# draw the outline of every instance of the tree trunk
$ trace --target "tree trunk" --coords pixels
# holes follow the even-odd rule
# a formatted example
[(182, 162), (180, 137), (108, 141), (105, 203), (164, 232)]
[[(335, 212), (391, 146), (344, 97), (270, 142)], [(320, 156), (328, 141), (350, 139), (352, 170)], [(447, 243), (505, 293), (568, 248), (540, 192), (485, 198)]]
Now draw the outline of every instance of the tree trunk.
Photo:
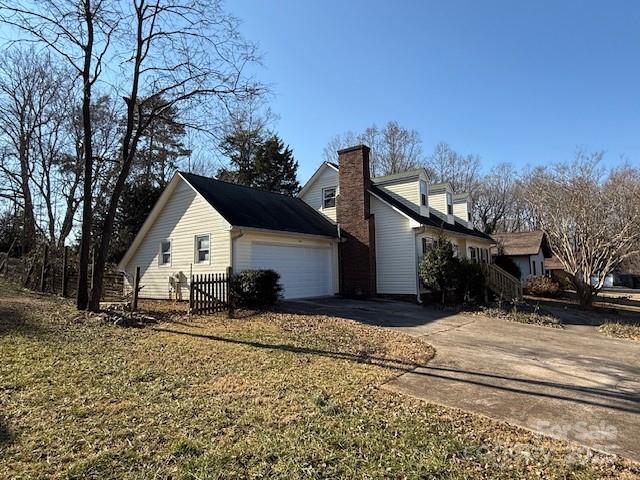
[(589, 284), (585, 284), (584, 280), (582, 278), (581, 274), (576, 274), (574, 277), (574, 284), (580, 305), (584, 307), (591, 307), (594, 293), (593, 290)]
[(29, 253), (35, 245), (36, 241), (36, 226), (33, 202), (29, 181), (31, 175), (29, 169), (28, 141), (23, 135), (20, 140), (19, 151), (21, 190), (23, 198), (23, 226), (22, 249), (23, 254)]
[(91, 240), (92, 208), (92, 184), (93, 162), (91, 110), (91, 73), (93, 38), (93, 21), (90, 0), (85, 1), (85, 19), (87, 26), (87, 42), (84, 54), (83, 85), (83, 101), (82, 108), (84, 163), (83, 208), (80, 247), (79, 252), (78, 283), (76, 305), (79, 310), (87, 310), (89, 298), (88, 285), (88, 271)]

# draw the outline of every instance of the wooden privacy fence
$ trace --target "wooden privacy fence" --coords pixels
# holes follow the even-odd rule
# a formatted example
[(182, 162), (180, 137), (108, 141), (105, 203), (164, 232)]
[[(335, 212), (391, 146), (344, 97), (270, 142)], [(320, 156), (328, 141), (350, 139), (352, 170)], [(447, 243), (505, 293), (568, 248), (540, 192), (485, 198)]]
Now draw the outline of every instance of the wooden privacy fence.
[(231, 292), (231, 285), (232, 271), (229, 267), (225, 273), (196, 274), (191, 276), (190, 283), (189, 308), (189, 313), (200, 314), (214, 313), (227, 311), (230, 317), (233, 315), (233, 304)]

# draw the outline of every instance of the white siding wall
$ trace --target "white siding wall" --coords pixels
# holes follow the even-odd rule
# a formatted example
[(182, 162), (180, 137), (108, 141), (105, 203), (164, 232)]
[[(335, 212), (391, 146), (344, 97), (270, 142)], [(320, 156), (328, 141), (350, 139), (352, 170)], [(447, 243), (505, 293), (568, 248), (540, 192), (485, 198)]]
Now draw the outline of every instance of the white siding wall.
[(445, 220), (449, 223), (454, 223), (453, 216), (448, 214), (447, 203), (447, 197), (446, 192), (432, 194), (430, 193), (428, 201), (431, 212), (435, 214)]
[(473, 229), (473, 223), (469, 221), (468, 213), (471, 211), (470, 206), (468, 200), (463, 202), (454, 202), (453, 207), (453, 213), (456, 220), (460, 223)]
[(418, 178), (413, 178), (402, 181), (390, 183), (380, 184), (377, 186), (410, 208), (411, 208), (420, 214), (420, 195)]
[(324, 166), (322, 172), (306, 192), (301, 197), (305, 202), (334, 222), (336, 221), (336, 208), (322, 208), (322, 189), (329, 187), (333, 187), (338, 188), (338, 172), (334, 169), (328, 166)]
[(333, 290), (335, 294), (339, 291), (338, 274), (338, 261), (337, 244), (335, 241), (320, 239), (307, 238), (291, 235), (271, 233), (269, 232), (252, 232), (245, 233), (239, 237), (233, 239), (232, 253), (233, 257), (233, 269), (237, 272), (251, 268), (251, 263), (252, 247), (254, 242), (288, 245), (293, 245), (313, 247), (330, 247), (332, 251), (333, 275)]
[[(129, 289), (133, 282), (136, 266), (141, 267), (141, 298), (169, 299), (169, 277), (175, 273), (181, 273), (180, 291), (182, 299), (188, 299), (189, 293), (188, 281), (191, 267), (194, 273), (223, 273), (230, 264), (230, 226), (207, 202), (194, 192), (182, 179), (148, 232), (137, 250), (125, 268), (126, 275)], [(195, 235), (210, 234), (210, 262), (195, 264)], [(159, 247), (161, 240), (170, 238), (172, 245), (171, 265), (159, 266)]]
[(417, 271), (415, 241), (415, 234), (408, 219), (394, 210), (386, 204), (372, 196), (371, 201), (371, 209), (375, 217), (376, 266), (377, 276), (377, 291), (381, 294), (417, 294)]

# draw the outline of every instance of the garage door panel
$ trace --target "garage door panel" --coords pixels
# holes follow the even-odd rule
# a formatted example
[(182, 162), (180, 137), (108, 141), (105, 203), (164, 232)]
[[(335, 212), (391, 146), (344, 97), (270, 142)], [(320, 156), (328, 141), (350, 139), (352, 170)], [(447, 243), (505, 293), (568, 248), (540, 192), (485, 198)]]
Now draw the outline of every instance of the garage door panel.
[(252, 244), (252, 257), (251, 262), (252, 268), (263, 269), (273, 269), (280, 274), (284, 298), (299, 298), (329, 295), (333, 293), (331, 288), (332, 278), (332, 271), (331, 252), (330, 248), (309, 247), (294, 245), (281, 245), (258, 243)]

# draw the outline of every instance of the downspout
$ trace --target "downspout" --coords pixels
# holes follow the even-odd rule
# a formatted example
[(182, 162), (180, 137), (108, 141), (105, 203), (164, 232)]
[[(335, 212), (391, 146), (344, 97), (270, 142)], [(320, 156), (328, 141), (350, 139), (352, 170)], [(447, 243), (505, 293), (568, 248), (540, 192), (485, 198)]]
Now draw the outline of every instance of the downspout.
[(416, 283), (416, 291), (417, 303), (421, 305), (423, 303), (421, 298), (420, 291), (420, 280), (418, 271), (420, 259), (418, 241), (418, 234), (422, 233), (426, 230), (422, 227), (415, 231), (414, 238), (415, 260), (416, 260), (415, 267), (416, 267), (415, 271)]

